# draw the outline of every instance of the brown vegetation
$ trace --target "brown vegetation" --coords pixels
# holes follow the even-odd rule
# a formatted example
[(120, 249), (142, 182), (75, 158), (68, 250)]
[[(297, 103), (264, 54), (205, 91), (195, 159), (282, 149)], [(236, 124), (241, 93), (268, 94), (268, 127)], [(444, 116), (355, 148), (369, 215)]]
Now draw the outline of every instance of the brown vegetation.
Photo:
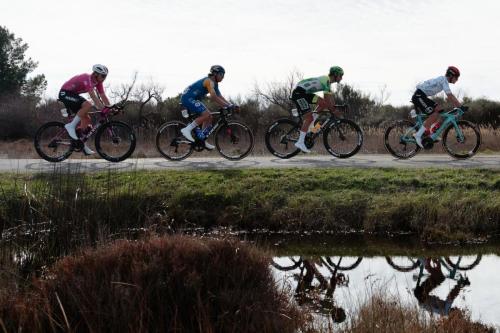
[(173, 332), (295, 332), (300, 325), (301, 317), (297, 310), (289, 304), (287, 296), (278, 291), (269, 269), (267, 259), (255, 249), (240, 243), (230, 241), (198, 240), (188, 237), (177, 236), (143, 241), (120, 241), (95, 250), (89, 250), (80, 255), (62, 259), (44, 273), (43, 277), (34, 280), (31, 291), (18, 292), (14, 289), (0, 293), (0, 327), (9, 332)]

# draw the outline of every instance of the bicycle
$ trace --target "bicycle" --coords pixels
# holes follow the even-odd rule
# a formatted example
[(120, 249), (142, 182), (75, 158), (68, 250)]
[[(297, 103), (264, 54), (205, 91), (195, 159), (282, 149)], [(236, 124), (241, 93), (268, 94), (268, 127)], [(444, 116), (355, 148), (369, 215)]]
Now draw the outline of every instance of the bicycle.
[[(324, 111), (318, 112), (318, 106), (311, 112), (318, 115), (316, 121), (312, 124), (314, 132), (308, 131), (305, 138), (305, 145), (309, 150), (313, 147), (317, 138), (323, 133), (323, 142), (326, 149), (331, 155), (340, 158), (347, 158), (356, 154), (360, 149), (363, 143), (363, 133), (359, 126), (354, 122), (350, 120), (336, 117), (331, 111)], [(273, 155), (283, 159), (288, 159), (298, 154), (301, 151), (294, 145), (298, 140), (303, 121), (302, 116), (297, 111), (297, 109), (292, 109), (292, 115), (297, 121), (287, 118), (283, 118), (279, 119), (269, 126), (266, 132), (265, 139), (266, 147)], [(335, 107), (339, 109), (348, 110), (348, 105), (336, 105)], [(319, 128), (316, 126), (320, 124)]]
[[(424, 135), (422, 142), (424, 149), (428, 150), (433, 148), (434, 144), (439, 141), (442, 133), (442, 145), (446, 152), (451, 156), (458, 159), (466, 159), (475, 155), (479, 148), (481, 143), (481, 136), (478, 127), (474, 124), (465, 120), (460, 120), (464, 113), (468, 111), (468, 107), (463, 106), (440, 114), (444, 119), (436, 130), (429, 135)], [(423, 124), (428, 115), (421, 113), (413, 113), (412, 118), (416, 118), (416, 122), (408, 120), (398, 120), (391, 124), (386, 130), (384, 134), (384, 146), (394, 157), (402, 159), (407, 159), (416, 155), (421, 149), (416, 142), (414, 135)]]
[[(451, 276), (454, 276), (457, 270), (461, 271), (465, 271), (470, 270), (477, 266), (482, 259), (482, 255), (478, 253), (475, 257), (465, 258), (463, 256), (451, 257), (444, 257), (439, 258), (439, 260), (443, 266), (449, 271)], [(401, 257), (386, 257), (386, 260), (390, 266), (397, 270), (401, 272), (409, 272), (423, 265), (423, 258)]]
[[(36, 133), (34, 139), (34, 145), (37, 152), (42, 158), (50, 162), (60, 162), (66, 159), (74, 152), (80, 152), (83, 148), (83, 143), (87, 141), (95, 134), (95, 147), (98, 154), (104, 159), (111, 162), (119, 162), (124, 160), (130, 156), (135, 149), (136, 143), (136, 137), (131, 127), (127, 124), (123, 122), (109, 120), (114, 116), (120, 113), (124, 108), (124, 104), (116, 104), (110, 107), (106, 107), (101, 110), (90, 111), (89, 113), (93, 119), (92, 123), (95, 123), (88, 129), (84, 130), (77, 128), (78, 141), (71, 138), (64, 127), (65, 123), (56, 121), (46, 123), (39, 128)], [(74, 115), (67, 115), (69, 123), (74, 117)], [(95, 121), (96, 117), (100, 117)]]
[[(206, 136), (207, 138), (214, 134), (215, 138), (215, 145), (218, 152), (225, 158), (229, 160), (240, 160), (250, 154), (254, 146), (254, 137), (250, 128), (246, 125), (240, 122), (230, 120), (235, 107), (224, 107), (215, 112), (211, 112), (212, 115), (218, 116), (217, 120), (209, 132)], [(179, 161), (184, 159), (191, 155), (193, 151), (201, 152), (206, 149), (203, 141), (195, 137), (195, 142), (191, 142), (184, 137), (180, 130), (188, 125), (184, 122), (180, 121), (170, 121), (161, 125), (158, 129), (155, 142), (157, 148), (161, 155), (170, 160), (175, 161)], [(181, 111), (182, 115), (188, 122), (191, 122), (199, 115), (190, 113), (185, 109)]]

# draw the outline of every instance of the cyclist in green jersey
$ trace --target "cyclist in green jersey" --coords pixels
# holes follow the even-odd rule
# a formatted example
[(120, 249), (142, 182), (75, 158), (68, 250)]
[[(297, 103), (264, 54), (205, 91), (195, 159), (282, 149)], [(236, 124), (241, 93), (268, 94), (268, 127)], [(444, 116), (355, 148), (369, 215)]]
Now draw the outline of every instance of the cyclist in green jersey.
[[(305, 153), (309, 153), (310, 151), (305, 145), (304, 140), (309, 127), (314, 118), (313, 117), (311, 105), (315, 104), (319, 105), (317, 111), (321, 111), (326, 109), (335, 112), (335, 101), (331, 89), (331, 83), (339, 83), (342, 79), (344, 72), (342, 68), (338, 66), (331, 67), (328, 75), (301, 80), (293, 90), (291, 98), (294, 102), (298, 110), (303, 115), (303, 124), (301, 128), (299, 139), (295, 144), (295, 146)], [(323, 97), (317, 96), (318, 91), (324, 93)]]

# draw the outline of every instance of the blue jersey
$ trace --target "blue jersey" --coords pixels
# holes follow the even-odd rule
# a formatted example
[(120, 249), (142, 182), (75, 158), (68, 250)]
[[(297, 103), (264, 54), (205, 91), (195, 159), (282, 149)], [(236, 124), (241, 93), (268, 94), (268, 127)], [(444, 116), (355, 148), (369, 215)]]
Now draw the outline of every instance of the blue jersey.
[(200, 100), (204, 98), (208, 93), (217, 95), (218, 96), (222, 96), (218, 88), (218, 83), (214, 81), (209, 77), (206, 77), (199, 80), (187, 87), (184, 91), (182, 95), (182, 99), (185, 100), (189, 99)]

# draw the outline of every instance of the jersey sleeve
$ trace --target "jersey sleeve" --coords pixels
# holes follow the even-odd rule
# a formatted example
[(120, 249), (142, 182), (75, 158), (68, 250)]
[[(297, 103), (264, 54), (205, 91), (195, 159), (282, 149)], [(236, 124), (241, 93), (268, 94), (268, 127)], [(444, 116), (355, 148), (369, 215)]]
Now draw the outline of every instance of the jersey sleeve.
[(103, 84), (104, 83), (100, 82), (96, 85), (96, 89), (99, 94), (103, 94), (104, 92)]
[(214, 83), (211, 79), (207, 78), (203, 81), (203, 85), (204, 87), (208, 92), (211, 96), (220, 95), (220, 94), (221, 93), (217, 94), (218, 89), (215, 88), (215, 84)]
[(452, 93), (447, 80), (446, 77), (443, 77), (442, 84), (443, 91), (447, 94), (451, 94)]
[(321, 76), (320, 79), (319, 77), (323, 92), (327, 93), (331, 93), (331, 84), (328, 77), (326, 76)]

